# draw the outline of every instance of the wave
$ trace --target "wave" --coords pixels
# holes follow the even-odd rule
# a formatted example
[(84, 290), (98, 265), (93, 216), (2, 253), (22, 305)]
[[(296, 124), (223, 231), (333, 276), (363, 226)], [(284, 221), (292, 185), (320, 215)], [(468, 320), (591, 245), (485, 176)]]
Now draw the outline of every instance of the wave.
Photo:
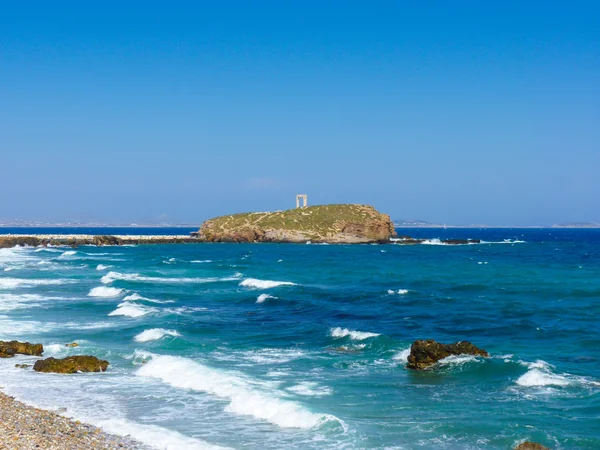
[(307, 382), (301, 382), (298, 384), (285, 389), (296, 394), (304, 396), (320, 397), (325, 396), (332, 395), (333, 391), (330, 387), (324, 386), (319, 386), (319, 383), (314, 382), (305, 381)]
[(136, 273), (127, 274), (111, 271), (101, 278), (101, 282), (105, 284), (113, 283), (113, 281), (120, 280), (134, 282), (170, 283), (209, 283), (223, 281), (233, 281), (239, 279), (239, 277), (234, 275), (233, 277), (217, 278), (213, 277), (209, 278), (170, 278), (150, 276), (144, 276)]
[(353, 340), (364, 340), (370, 338), (379, 336), (380, 334), (368, 332), (356, 331), (350, 330), (346, 328), (337, 327), (330, 330), (330, 336), (334, 338), (338, 338), (349, 337)]
[(92, 288), (88, 294), (88, 296), (92, 297), (96, 297), (109, 298), (116, 297), (122, 293), (124, 289), (102, 286)]
[(134, 337), (135, 342), (145, 342), (152, 341), (160, 339), (165, 336), (174, 336), (172, 337), (180, 336), (180, 333), (174, 330), (169, 330), (161, 328), (152, 328), (154, 329), (149, 329), (142, 332)]
[(220, 361), (249, 361), (256, 364), (262, 364), (266, 365), (275, 364), (283, 364), (294, 360), (312, 357), (310, 355), (299, 349), (293, 348), (289, 349), (281, 348), (262, 348), (262, 349), (243, 351), (234, 351), (228, 350), (225, 352), (215, 352), (211, 353), (211, 357)]
[(123, 298), (124, 301), (144, 301), (148, 302), (161, 304), (170, 303), (174, 303), (174, 300), (160, 300), (152, 299), (144, 297), (137, 293), (133, 293), (133, 294), (128, 295)]
[(105, 270), (111, 267), (113, 267), (109, 265), (99, 264), (98, 264), (96, 268), (96, 270), (100, 271)]
[(70, 250), (63, 252), (58, 258), (64, 259), (65, 258), (69, 258), (67, 257), (73, 256), (77, 254), (77, 251), (71, 250)]
[(135, 318), (144, 316), (157, 310), (154, 308), (130, 302), (123, 302), (118, 305), (117, 309), (116, 309), (108, 314), (110, 316), (123, 316)]
[(72, 280), (56, 279), (28, 279), (6, 278), (0, 278), (0, 289), (9, 289), (21, 287), (29, 287), (41, 285), (59, 285), (73, 282)]
[(407, 363), (408, 361), (408, 357), (410, 354), (411, 349), (409, 348), (403, 350), (395, 354), (392, 358), (392, 359), (396, 361), (400, 361), (403, 363)]
[(484, 360), (480, 357), (472, 355), (460, 354), (462, 355), (451, 355), (438, 361), (436, 364), (439, 366), (453, 366), (460, 367), (468, 363), (482, 361)]
[(264, 420), (284, 428), (297, 428), (310, 429), (331, 421), (336, 421), (344, 428), (345, 424), (333, 415), (313, 413), (297, 403), (279, 398), (282, 393), (271, 393), (260, 390), (257, 380), (212, 368), (186, 358), (164, 355), (154, 355), (151, 360), (138, 369), (135, 375), (159, 379), (171, 386), (208, 393), (229, 401), (225, 411), (237, 414), (253, 416), (258, 419)]
[(240, 282), (239, 285), (245, 287), (261, 289), (267, 289), (276, 287), (281, 286), (289, 286), (296, 285), (296, 283), (285, 281), (262, 280), (253, 278), (247, 278)]
[(256, 303), (262, 303), (269, 299), (276, 299), (278, 298), (265, 293), (261, 294), (257, 297)]
[(391, 295), (396, 294), (400, 295), (404, 295), (409, 293), (409, 290), (405, 289), (400, 289), (396, 291), (392, 290), (388, 290), (387, 293)]
[(526, 387), (545, 386), (567, 386), (575, 382), (575, 380), (571, 380), (564, 376), (552, 373), (553, 366), (542, 360), (538, 360), (533, 363), (525, 363), (529, 370), (516, 380), (516, 384)]
[(211, 260), (193, 260), (189, 262), (193, 263), (210, 263), (213, 261)]

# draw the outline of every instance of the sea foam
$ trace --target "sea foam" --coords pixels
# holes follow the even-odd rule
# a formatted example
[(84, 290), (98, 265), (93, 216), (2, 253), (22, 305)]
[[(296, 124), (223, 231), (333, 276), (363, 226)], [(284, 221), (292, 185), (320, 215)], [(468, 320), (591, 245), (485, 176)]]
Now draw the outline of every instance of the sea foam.
[(353, 340), (364, 340), (370, 338), (379, 336), (380, 334), (368, 332), (356, 331), (350, 330), (346, 328), (337, 327), (330, 330), (330, 336), (334, 338), (338, 338), (349, 337)]
[(117, 309), (108, 314), (110, 316), (123, 316), (135, 318), (143, 316), (156, 311), (156, 309), (154, 308), (130, 302), (123, 302), (118, 305)]
[(93, 297), (109, 298), (116, 297), (122, 293), (123, 289), (113, 287), (100, 286), (92, 288), (88, 294), (88, 296)]
[(296, 285), (296, 283), (285, 281), (262, 280), (253, 278), (247, 278), (239, 283), (239, 285), (245, 287), (261, 289), (265, 289), (274, 288), (280, 286), (289, 286)]
[(257, 297), (256, 303), (262, 303), (269, 299), (274, 299), (278, 298), (265, 293), (261, 294)]
[(101, 283), (108, 284), (116, 280), (119, 280), (135, 282), (167, 283), (209, 283), (221, 281), (232, 281), (238, 279), (236, 276), (223, 278), (189, 278), (191, 277), (176, 278), (149, 276), (141, 275), (137, 273), (122, 273), (111, 271), (101, 278)]
[(545, 386), (567, 386), (573, 383), (574, 380), (570, 380), (564, 376), (552, 373), (552, 366), (544, 361), (539, 360), (535, 362), (527, 364), (529, 370), (516, 380), (516, 384), (526, 387)]
[(211, 394), (228, 401), (226, 411), (237, 414), (252, 416), (269, 422), (284, 428), (300, 428), (309, 429), (330, 421), (337, 421), (340, 425), (344, 426), (343, 422), (331, 415), (313, 413), (298, 403), (280, 398), (281, 393), (270, 393), (259, 390), (257, 381), (237, 374), (231, 374), (227, 372), (209, 367), (189, 359), (181, 357), (155, 355), (150, 361), (145, 364), (135, 373), (139, 376), (155, 378), (175, 387), (194, 390)]
[(0, 278), (0, 289), (9, 289), (21, 287), (30, 287), (40, 285), (56, 285), (65, 284), (71, 282), (70, 280), (58, 279), (29, 279), (7, 278)]
[(173, 330), (169, 330), (161, 328), (152, 328), (154, 329), (149, 329), (142, 332), (134, 337), (135, 342), (147, 342), (156, 340), (160, 339), (165, 336), (171, 336), (175, 337), (181, 335), (177, 331)]

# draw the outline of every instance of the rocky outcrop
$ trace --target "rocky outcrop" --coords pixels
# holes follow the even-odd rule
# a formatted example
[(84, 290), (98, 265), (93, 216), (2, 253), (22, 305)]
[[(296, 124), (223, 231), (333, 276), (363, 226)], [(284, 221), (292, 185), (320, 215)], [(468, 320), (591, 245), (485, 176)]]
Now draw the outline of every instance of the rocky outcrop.
[(515, 450), (550, 450), (549, 448), (537, 443), (527, 441), (520, 444), (516, 447), (515, 446)]
[(396, 234), (390, 216), (380, 213), (372, 206), (349, 204), (323, 205), (273, 212), (237, 214), (219, 217), (205, 221), (198, 232), (199, 240), (210, 242), (280, 242), (303, 243), (308, 241), (316, 243), (363, 243), (386, 242)]
[(75, 248), (84, 245), (107, 246), (150, 244), (192, 243), (198, 243), (203, 241), (196, 238), (184, 236), (185, 237), (177, 236), (173, 237), (167, 236), (145, 236), (141, 237), (135, 236), (128, 237), (106, 236), (73, 237), (68, 235), (54, 235), (50, 237), (24, 236), (0, 236), (0, 248), (11, 248), (17, 246), (29, 246), (33, 247), (48, 246), (65, 246)]
[(110, 362), (103, 360), (101, 360), (93, 356), (71, 356), (60, 359), (56, 359), (52, 357), (42, 360), (36, 361), (32, 370), (39, 372), (54, 373), (65, 373), (70, 374), (80, 372), (105, 372)]
[(32, 344), (28, 342), (10, 341), (0, 341), (0, 358), (7, 358), (12, 357), (16, 354), (19, 354), (35, 356), (41, 356), (43, 352), (43, 348), (42, 344)]
[(488, 352), (475, 346), (471, 343), (466, 341), (462, 341), (451, 344), (442, 344), (432, 340), (417, 340), (412, 344), (410, 354), (408, 357), (408, 363), (407, 368), (417, 370), (422, 370), (431, 366), (442, 359), (452, 355), (459, 355), (463, 354), (487, 357), (489, 356)]

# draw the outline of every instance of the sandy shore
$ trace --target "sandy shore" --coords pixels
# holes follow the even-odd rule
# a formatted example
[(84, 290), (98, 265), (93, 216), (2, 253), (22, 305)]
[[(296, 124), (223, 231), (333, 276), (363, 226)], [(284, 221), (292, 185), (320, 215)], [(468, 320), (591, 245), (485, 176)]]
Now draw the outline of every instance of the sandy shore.
[(108, 434), (96, 427), (63, 417), (53, 412), (39, 409), (26, 405), (5, 394), (0, 392), (0, 449), (20, 450), (39, 449), (54, 449), (58, 450), (71, 449), (75, 450), (94, 449), (133, 449), (140, 450), (149, 448), (130, 439)]

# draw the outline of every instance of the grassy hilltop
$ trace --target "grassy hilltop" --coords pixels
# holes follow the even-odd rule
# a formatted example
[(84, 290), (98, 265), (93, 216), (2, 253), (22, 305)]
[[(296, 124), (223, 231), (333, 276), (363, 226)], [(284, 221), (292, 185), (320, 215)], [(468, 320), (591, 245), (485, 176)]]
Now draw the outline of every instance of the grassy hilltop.
[(388, 215), (382, 214), (371, 206), (352, 204), (334, 204), (292, 209), (284, 211), (246, 213), (223, 216), (208, 220), (203, 224), (198, 233), (200, 239), (216, 242), (302, 242), (357, 243), (386, 241), (395, 234), (392, 223)]

